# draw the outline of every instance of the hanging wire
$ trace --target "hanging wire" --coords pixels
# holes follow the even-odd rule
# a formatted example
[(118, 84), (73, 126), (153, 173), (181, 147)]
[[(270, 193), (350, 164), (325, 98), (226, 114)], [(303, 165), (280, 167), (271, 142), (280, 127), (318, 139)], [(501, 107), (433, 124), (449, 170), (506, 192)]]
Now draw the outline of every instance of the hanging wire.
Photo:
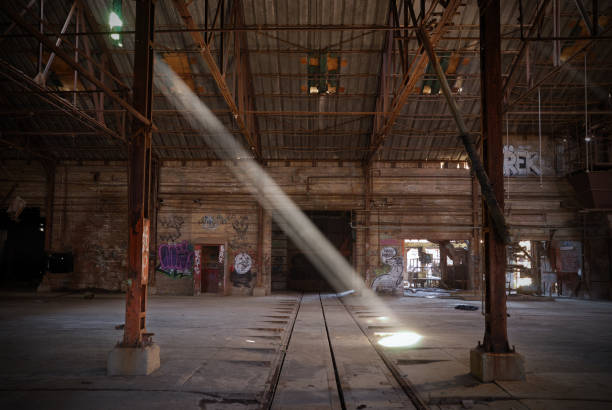
[(589, 150), (588, 148), (590, 139), (588, 135), (588, 107), (587, 84), (587, 54), (585, 50), (584, 61), (584, 88), (585, 110), (585, 146), (586, 168), (586, 173), (590, 172), (589, 167)]
[[(509, 127), (508, 118), (508, 114), (506, 111), (506, 153), (510, 152), (509, 151)], [(507, 172), (507, 180), (506, 199), (509, 200), (510, 198), (510, 169), (508, 169)]]
[(542, 133), (541, 110), (541, 96), (540, 87), (538, 87), (538, 114), (539, 142), (539, 157), (540, 179), (540, 187), (544, 186), (543, 185), (542, 178), (543, 171), (542, 162)]

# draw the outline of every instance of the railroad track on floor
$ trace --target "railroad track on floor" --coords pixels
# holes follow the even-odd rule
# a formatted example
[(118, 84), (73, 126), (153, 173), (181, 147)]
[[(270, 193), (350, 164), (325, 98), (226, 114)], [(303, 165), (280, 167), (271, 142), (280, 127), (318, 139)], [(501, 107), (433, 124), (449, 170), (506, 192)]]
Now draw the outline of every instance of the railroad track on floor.
[(291, 322), (287, 325), (287, 331), (284, 333), (280, 343), (279, 354), (274, 362), (272, 366), (272, 371), (268, 379), (267, 386), (268, 386), (263, 396), (261, 409), (271, 410), (278, 385), (280, 376), (285, 360), (288, 348), (293, 332), (304, 294), (302, 292), (297, 299), (296, 305), (292, 314)]
[(428, 407), (424, 400), (421, 398), (417, 391), (407, 379), (403, 377), (399, 369), (385, 353), (382, 347), (375, 341), (367, 330), (358, 320), (355, 314), (343, 300), (340, 296), (337, 298), (351, 316), (355, 324), (359, 327), (361, 331), (368, 340), (394, 378), (405, 394), (415, 407), (420, 410), (424, 409), (428, 409)]
[[(338, 325), (338, 315), (340, 311), (348, 313), (355, 327), (353, 334), (361, 333), (367, 340), (386, 369), (387, 376), (391, 377), (395, 383), (394, 390), (400, 390), (404, 396), (403, 400), (408, 402), (416, 409), (428, 409), (427, 405), (407, 379), (403, 377), (400, 371), (393, 361), (386, 355), (383, 348), (378, 345), (366, 327), (359, 320), (355, 313), (341, 298), (333, 294), (319, 295), (300, 295), (296, 301), (292, 318), (281, 341), (280, 353), (277, 357), (269, 379), (268, 387), (261, 401), (262, 409), (270, 409), (285, 408), (282, 396), (285, 387), (281, 386), (281, 374), (284, 378), (291, 377), (290, 370), (283, 371), (297, 321), (303, 302), (310, 303), (309, 307), (312, 311), (317, 296), (324, 329), (323, 335), (324, 339), (323, 343), (328, 346), (330, 356), (328, 374), (335, 379), (335, 391), (330, 383), (329, 394), (335, 396), (330, 398), (330, 408), (346, 409), (355, 407), (349, 398), (345, 397), (345, 393), (350, 390), (350, 384), (344, 369), (347, 365), (347, 355), (346, 346), (339, 342), (340, 338), (334, 337), (334, 326)], [(330, 323), (329, 316), (336, 317), (336, 323)], [(355, 408), (374, 408), (370, 406), (358, 406)]]

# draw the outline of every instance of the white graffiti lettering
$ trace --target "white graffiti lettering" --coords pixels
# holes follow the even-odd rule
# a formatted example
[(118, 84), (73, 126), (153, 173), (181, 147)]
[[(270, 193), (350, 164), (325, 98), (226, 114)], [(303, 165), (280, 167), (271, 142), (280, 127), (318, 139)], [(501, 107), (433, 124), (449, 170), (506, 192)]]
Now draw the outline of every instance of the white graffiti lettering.
[(521, 149), (524, 147), (519, 147), (519, 150), (515, 150), (514, 145), (507, 145), (503, 147), (504, 161), (504, 176), (519, 176), (536, 175), (538, 176), (542, 174), (541, 168), (536, 164), (538, 162), (538, 153)]

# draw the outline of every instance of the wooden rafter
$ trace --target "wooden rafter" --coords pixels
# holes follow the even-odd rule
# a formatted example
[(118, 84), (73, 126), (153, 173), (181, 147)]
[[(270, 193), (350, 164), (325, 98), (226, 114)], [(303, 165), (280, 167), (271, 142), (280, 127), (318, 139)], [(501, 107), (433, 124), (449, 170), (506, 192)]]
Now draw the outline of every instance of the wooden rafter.
[[(515, 55), (510, 65), (509, 71), (503, 86), (502, 90), (507, 100), (515, 83), (517, 78), (515, 74), (517, 73), (516, 69), (527, 51), (529, 42), (524, 40), (521, 44), (518, 54)], [(550, 0), (544, 0), (531, 23), (528, 33), (528, 37), (532, 37), (536, 34), (539, 24), (543, 18), (547, 6)]]
[[(380, 149), (391, 130), (405, 103), (424, 73), (429, 59), (422, 46), (420, 46), (417, 56), (410, 64), (410, 66), (406, 72), (400, 88), (396, 93), (389, 111), (385, 113), (386, 120), (384, 124), (376, 134), (371, 142), (370, 148), (365, 158), (365, 163), (371, 163), (379, 149)], [(438, 23), (430, 35), (432, 45), (435, 46), (440, 40), (445, 30), (445, 25), (451, 21), (461, 3), (461, 0), (451, 0), (445, 9)]]
[(230, 110), (235, 120), (251, 151), (256, 159), (260, 159), (261, 155), (255, 142), (252, 130), (245, 117), (241, 115), (241, 111), (236, 103), (224, 76), (203, 35), (200, 31), (197, 31), (198, 27), (188, 9), (189, 3), (182, 0), (173, 0), (175, 7), (181, 16), (186, 27), (191, 30), (190, 34), (200, 49), (200, 53), (206, 63), (213, 78), (217, 85), (222, 96)]

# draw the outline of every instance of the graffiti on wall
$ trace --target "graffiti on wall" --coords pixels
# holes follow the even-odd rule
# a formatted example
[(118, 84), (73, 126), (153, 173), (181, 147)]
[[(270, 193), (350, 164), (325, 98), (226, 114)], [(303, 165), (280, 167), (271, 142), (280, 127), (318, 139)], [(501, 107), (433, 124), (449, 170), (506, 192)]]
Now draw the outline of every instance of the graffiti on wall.
[(247, 216), (243, 216), (239, 218), (237, 217), (232, 218), (232, 219), (231, 223), (234, 230), (239, 237), (244, 237), (246, 233), (248, 230), (249, 225), (248, 218)]
[(539, 166), (539, 155), (537, 152), (529, 151), (527, 147), (519, 146), (516, 150), (513, 145), (505, 145), (503, 149), (504, 159), (504, 176), (521, 176), (534, 175), (538, 176), (542, 174), (542, 172)]
[(241, 216), (231, 215), (227, 217), (220, 215), (205, 215), (200, 218), (199, 223), (203, 229), (210, 230), (215, 230), (220, 226), (230, 224), (234, 230), (238, 235), (243, 235), (247, 232), (249, 224), (248, 220), (248, 216)]
[(200, 295), (201, 293), (202, 265), (201, 267), (202, 255), (202, 248), (199, 244), (194, 247), (194, 266), (193, 270), (194, 288), (194, 295)]
[(159, 218), (159, 222), (162, 228), (159, 237), (160, 241), (165, 242), (173, 242), (179, 239), (182, 236), (181, 229), (184, 224), (184, 219), (180, 216), (171, 216), (169, 217), (163, 217)]
[(248, 230), (249, 224), (248, 217), (244, 216), (238, 217), (235, 216), (231, 218), (231, 224), (233, 229), (235, 233), (235, 237), (229, 241), (229, 245), (231, 249), (236, 250), (243, 249), (247, 247), (248, 243), (246, 236)]
[(234, 259), (234, 263), (230, 277), (234, 287), (249, 287), (252, 279), (252, 275), (251, 270), (253, 263), (253, 261), (249, 254), (243, 252), (237, 254)]
[(159, 265), (157, 271), (161, 272), (172, 278), (180, 278), (184, 276), (191, 276), (193, 273), (193, 269), (195, 260), (194, 247), (186, 241), (181, 242), (183, 243), (170, 244), (166, 243), (159, 245), (158, 254)]
[(220, 245), (219, 247), (219, 251), (218, 262), (219, 264), (223, 264), (224, 263), (224, 259), (225, 249), (224, 245)]
[(199, 223), (203, 229), (211, 231), (218, 229), (221, 225), (231, 225), (232, 228), (235, 234), (228, 242), (229, 248), (235, 251), (239, 251), (245, 249), (248, 245), (246, 236), (249, 226), (249, 221), (248, 216), (242, 215), (244, 216), (230, 215), (226, 217), (220, 215), (205, 215), (200, 218)]
[(403, 260), (402, 256), (398, 256), (398, 252), (396, 248), (389, 246), (381, 249), (380, 258), (383, 265), (386, 265), (385, 269), (377, 275), (372, 284), (372, 289), (378, 292), (380, 291), (391, 292), (402, 284), (403, 274)]
[(213, 230), (217, 229), (220, 225), (224, 225), (229, 223), (231, 216), (230, 218), (219, 215), (203, 215), (199, 222), (203, 229), (209, 230)]

